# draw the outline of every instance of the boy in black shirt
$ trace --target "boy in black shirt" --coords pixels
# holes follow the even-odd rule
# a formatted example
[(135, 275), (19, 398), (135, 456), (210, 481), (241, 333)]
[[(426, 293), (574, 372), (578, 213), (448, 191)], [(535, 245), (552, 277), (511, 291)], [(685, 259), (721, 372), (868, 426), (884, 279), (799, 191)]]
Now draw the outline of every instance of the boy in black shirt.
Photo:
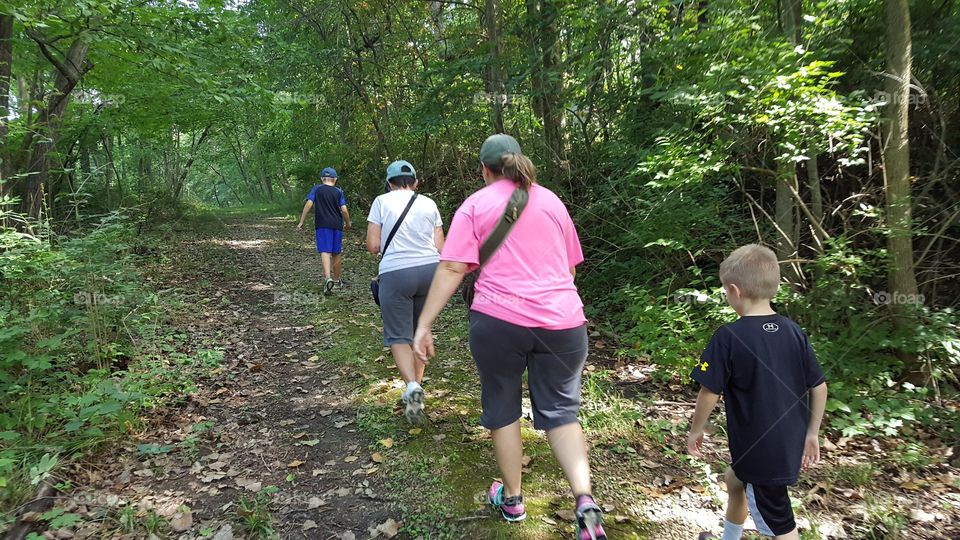
[[(759, 533), (782, 539), (799, 539), (786, 486), (795, 484), (801, 467), (807, 468), (819, 462), (819, 430), (827, 396), (825, 379), (806, 335), (796, 323), (774, 312), (769, 303), (778, 289), (780, 276), (777, 258), (770, 249), (752, 243), (738, 248), (720, 265), (720, 277), (729, 303), (741, 317), (735, 322), (725, 325), (716, 331), (691, 376), (701, 385), (687, 445), (689, 454), (700, 457), (706, 422), (722, 393), (724, 398), (732, 463), (725, 473), (728, 501), (722, 540), (740, 540), (749, 508)], [(717, 539), (709, 533), (701, 533), (700, 540)]]

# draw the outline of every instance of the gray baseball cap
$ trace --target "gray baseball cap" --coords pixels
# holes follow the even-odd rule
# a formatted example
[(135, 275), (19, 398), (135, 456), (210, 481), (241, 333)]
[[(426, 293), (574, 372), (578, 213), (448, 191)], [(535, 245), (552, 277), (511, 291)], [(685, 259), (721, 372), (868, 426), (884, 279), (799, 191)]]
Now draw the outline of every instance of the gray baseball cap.
[(503, 155), (508, 154), (522, 154), (520, 146), (515, 138), (506, 134), (496, 134), (487, 138), (481, 147), (480, 154), (480, 158), (481, 162), (488, 166), (499, 166)]
[(389, 181), (393, 178), (401, 176), (410, 176), (416, 178), (416, 172), (412, 164), (403, 160), (398, 160), (393, 162), (387, 167), (386, 176), (386, 181)]

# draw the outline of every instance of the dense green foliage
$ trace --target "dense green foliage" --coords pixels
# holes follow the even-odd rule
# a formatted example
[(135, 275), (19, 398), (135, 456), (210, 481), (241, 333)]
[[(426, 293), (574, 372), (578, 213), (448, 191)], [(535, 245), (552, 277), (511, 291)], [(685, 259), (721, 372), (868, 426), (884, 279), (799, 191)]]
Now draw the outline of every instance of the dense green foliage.
[[(400, 2), (392, 0), (274, 0), (129, 3), (121, 0), (87, 0), (69, 3), (0, 2), (0, 16), (11, 24), (9, 73), (0, 72), (0, 91), (11, 114), (1, 133), (3, 201), (20, 201), (21, 213), (6, 212), (0, 246), (0, 353), (0, 483), (31, 469), (47, 451), (68, 452), (128, 428), (136, 408), (150, 405), (174, 383), (154, 377), (144, 358), (178, 362), (155, 333), (166, 309), (133, 269), (130, 241), (177, 216), (184, 204), (235, 207), (258, 202), (297, 206), (323, 166), (336, 166), (356, 216), (383, 187), (383, 168), (391, 159), (409, 159), (447, 217), (479, 183), (477, 151), (482, 140), (500, 126), (517, 137), (540, 169), (540, 181), (561, 195), (574, 215), (588, 258), (577, 280), (589, 302), (589, 316), (622, 338), (621, 356), (653, 361), (661, 379), (683, 379), (716, 326), (735, 317), (723, 300), (716, 269), (726, 253), (745, 242), (792, 243), (778, 306), (808, 329), (830, 380), (830, 427), (848, 436), (880, 434), (913, 437), (921, 430), (954, 446), (960, 439), (960, 424), (954, 407), (960, 361), (958, 318), (960, 147), (960, 43), (960, 2), (918, 3), (913, 9), (913, 81), (910, 128), (914, 258), (919, 297), (904, 299), (891, 287), (880, 127), (884, 106), (884, 5), (880, 0), (806, 2), (550, 0)], [(787, 200), (791, 230), (781, 231), (777, 190), (792, 181), (796, 187)], [(779, 8), (795, 5), (803, 15), (794, 38)], [(136, 223), (95, 217), (120, 209)], [(39, 208), (26, 204), (39, 193)]]

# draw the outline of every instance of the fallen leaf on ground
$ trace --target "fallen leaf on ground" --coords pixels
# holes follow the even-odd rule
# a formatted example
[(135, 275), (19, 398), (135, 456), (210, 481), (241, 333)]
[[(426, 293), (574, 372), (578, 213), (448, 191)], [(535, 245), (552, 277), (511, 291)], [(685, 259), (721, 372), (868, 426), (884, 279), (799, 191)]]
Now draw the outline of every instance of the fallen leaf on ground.
[(409, 430), (409, 434), (412, 435), (418, 435), (422, 432), (422, 428), (412, 428)]
[(344, 462), (349, 463), (351, 463), (359, 459), (357, 456), (349, 456), (344, 459)]
[(303, 531), (306, 531), (317, 528), (319, 526), (312, 520), (308, 520), (303, 523), (302, 528)]
[(302, 441), (298, 444), (311, 447), (318, 445), (320, 441), (319, 439), (314, 439), (312, 440), (306, 441)]
[(314, 509), (326, 505), (327, 503), (325, 500), (318, 497), (311, 497), (308, 501), (308, 509)]
[(319, 360), (319, 356), (317, 355), (313, 355), (306, 360), (309, 362), (315, 362)]
[(388, 538), (392, 538), (396, 536), (399, 532), (400, 524), (391, 518), (381, 524), (377, 526), (376, 530), (384, 534)]
[(384, 457), (381, 453), (377, 452), (376, 452), (371, 455), (371, 460), (376, 463), (383, 463), (384, 461)]
[(379, 441), (381, 445), (388, 449), (393, 447), (394, 443), (393, 439), (391, 438), (387, 438)]
[(191, 511), (187, 510), (188, 511), (179, 512), (174, 515), (169, 522), (171, 529), (177, 532), (184, 532), (191, 528), (192, 524), (193, 524)]
[(305, 463), (304, 461), (298, 460), (294, 460), (287, 464), (288, 469), (289, 468), (295, 468), (299, 467)]

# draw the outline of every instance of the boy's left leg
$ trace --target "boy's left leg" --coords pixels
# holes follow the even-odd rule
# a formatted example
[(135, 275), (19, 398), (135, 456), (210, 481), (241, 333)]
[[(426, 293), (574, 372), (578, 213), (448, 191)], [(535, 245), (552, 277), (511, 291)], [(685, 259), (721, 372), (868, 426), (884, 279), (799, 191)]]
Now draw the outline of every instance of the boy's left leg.
[(746, 500), (758, 531), (762, 534), (780, 539), (797, 540), (799, 537), (789, 496), (787, 486), (764, 486), (749, 483), (745, 485)]
[(331, 278), (331, 258), (332, 260), (331, 253), (325, 252), (320, 252), (322, 267), (325, 280)]
[(341, 253), (331, 253), (332, 265), (332, 280), (339, 282), (341, 278), (341, 262), (342, 258)]

